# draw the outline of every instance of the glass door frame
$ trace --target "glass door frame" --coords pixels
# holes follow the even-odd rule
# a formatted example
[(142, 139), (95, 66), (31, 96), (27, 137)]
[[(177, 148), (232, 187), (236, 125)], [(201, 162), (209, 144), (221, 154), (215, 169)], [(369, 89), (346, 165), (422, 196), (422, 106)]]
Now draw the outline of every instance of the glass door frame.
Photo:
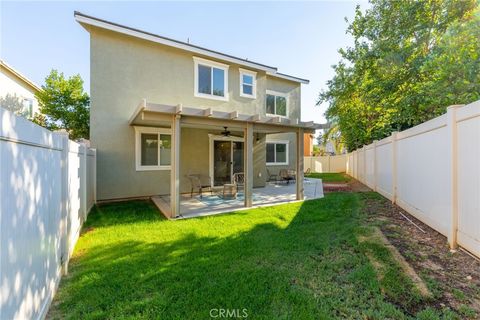
[[(244, 139), (243, 137), (229, 136), (217, 135), (209, 134), (209, 174), (211, 181), (211, 185), (214, 186), (214, 150), (214, 141), (221, 141), (240, 142), (244, 143), (244, 155), (245, 153), (245, 146)], [(231, 143), (231, 157), (230, 161), (233, 162), (233, 143)], [(233, 173), (233, 163), (230, 167), (230, 176), (232, 179)]]

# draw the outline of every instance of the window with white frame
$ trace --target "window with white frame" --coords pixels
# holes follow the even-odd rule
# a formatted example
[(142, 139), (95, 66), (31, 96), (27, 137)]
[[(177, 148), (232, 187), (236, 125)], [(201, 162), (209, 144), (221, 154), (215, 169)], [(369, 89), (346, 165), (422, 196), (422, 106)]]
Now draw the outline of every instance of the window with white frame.
[(251, 98), (255, 98), (256, 96), (256, 72), (246, 70), (242, 69), (239, 69), (240, 73), (240, 96), (245, 97)]
[(288, 113), (287, 102), (287, 98), (285, 94), (272, 91), (267, 91), (266, 98), (266, 114), (269, 115), (273, 115), (286, 117)]
[(266, 161), (267, 165), (288, 165), (288, 141), (278, 141), (274, 142), (266, 142)]
[(33, 116), (33, 99), (29, 98), (24, 98), (23, 101), (23, 112), (25, 112), (29, 118)]
[(228, 65), (222, 64), (217, 62), (211, 61), (196, 57), (194, 57), (195, 88), (194, 93), (195, 96), (219, 100), (228, 100)]
[(136, 171), (153, 170), (163, 170), (170, 169), (171, 153), (171, 133), (170, 129), (160, 128), (139, 127), (135, 127), (136, 155)]

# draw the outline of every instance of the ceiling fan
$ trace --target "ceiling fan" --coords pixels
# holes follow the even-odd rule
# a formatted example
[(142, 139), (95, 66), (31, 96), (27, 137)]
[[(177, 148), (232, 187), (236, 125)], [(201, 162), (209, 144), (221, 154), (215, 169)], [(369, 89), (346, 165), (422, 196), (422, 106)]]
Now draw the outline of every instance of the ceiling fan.
[(226, 137), (230, 136), (230, 131), (227, 130), (228, 126), (227, 128), (225, 125), (224, 130), (225, 131), (221, 132), (222, 135)]

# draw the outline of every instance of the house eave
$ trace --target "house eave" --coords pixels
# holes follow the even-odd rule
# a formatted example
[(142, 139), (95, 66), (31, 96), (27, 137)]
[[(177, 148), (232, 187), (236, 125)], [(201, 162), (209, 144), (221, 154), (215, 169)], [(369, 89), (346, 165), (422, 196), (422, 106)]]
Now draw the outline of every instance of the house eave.
[(255, 70), (265, 71), (270, 76), (285, 79), (298, 83), (309, 84), (308, 80), (284, 74), (277, 72), (277, 68), (245, 59), (237, 57), (199, 46), (162, 36), (126, 26), (91, 16), (75, 11), (74, 16), (75, 20), (88, 30), (87, 26), (91, 26), (108, 30), (122, 34), (150, 41), (190, 52), (196, 54), (231, 63)]
[(87, 25), (105, 29), (119, 33), (154, 42), (168, 46), (173, 47), (194, 53), (236, 64), (251, 68), (257, 70), (261, 70), (268, 72), (275, 73), (277, 68), (244, 59), (205, 48), (187, 43), (144, 31), (119, 24), (83, 14), (77, 11), (74, 12), (74, 17), (77, 22), (83, 25)]

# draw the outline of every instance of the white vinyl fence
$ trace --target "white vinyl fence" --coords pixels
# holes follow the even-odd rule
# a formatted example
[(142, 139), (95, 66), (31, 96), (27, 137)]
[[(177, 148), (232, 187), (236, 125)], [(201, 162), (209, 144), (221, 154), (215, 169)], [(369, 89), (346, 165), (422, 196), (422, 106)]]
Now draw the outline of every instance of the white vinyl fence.
[(384, 139), (347, 154), (346, 172), (392, 201), (417, 218), (447, 237), (451, 247), (460, 245), (480, 257), (480, 100), (465, 106), (449, 106), (447, 113), (422, 124), (401, 132), (396, 132)]
[(53, 133), (0, 107), (0, 277), (0, 319), (40, 319), (44, 317), (55, 292), (62, 274), (66, 271), (68, 260), (78, 239), (81, 226), (95, 202), (96, 151), (76, 142), (69, 141), (66, 133)]
[(333, 156), (304, 156), (304, 170), (310, 169), (312, 173), (313, 172), (323, 173), (332, 172), (346, 172), (347, 155), (337, 155)]

